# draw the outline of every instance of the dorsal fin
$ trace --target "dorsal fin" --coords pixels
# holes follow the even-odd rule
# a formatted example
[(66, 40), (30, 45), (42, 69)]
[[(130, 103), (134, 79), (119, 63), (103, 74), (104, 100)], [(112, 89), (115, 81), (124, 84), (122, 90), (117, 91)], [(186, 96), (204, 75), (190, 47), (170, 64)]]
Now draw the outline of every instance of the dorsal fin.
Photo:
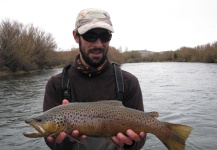
[(154, 118), (160, 117), (159, 116), (158, 112), (147, 112), (146, 114)]
[(99, 103), (113, 106), (123, 106), (122, 102), (118, 100), (100, 100), (102, 101), (97, 101), (97, 103)]

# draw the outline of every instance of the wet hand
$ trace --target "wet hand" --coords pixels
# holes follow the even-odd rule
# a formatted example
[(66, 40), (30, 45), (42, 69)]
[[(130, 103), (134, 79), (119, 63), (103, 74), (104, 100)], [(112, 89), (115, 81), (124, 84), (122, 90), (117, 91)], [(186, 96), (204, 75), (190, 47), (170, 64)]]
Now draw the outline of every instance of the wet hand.
[[(53, 142), (55, 139), (56, 143), (61, 143), (67, 136), (68, 135), (64, 132), (62, 132), (55, 138), (51, 136), (48, 136), (47, 139), (48, 142)], [(71, 137), (78, 140), (86, 138), (86, 135), (81, 135), (80, 137), (79, 132), (80, 131), (74, 130), (71, 135)], [(75, 142), (77, 140), (72, 140), (70, 139), (71, 142)]]
[(112, 138), (113, 142), (119, 146), (119, 147), (123, 147), (125, 144), (128, 145), (132, 145), (133, 143), (133, 141), (138, 142), (143, 138), (147, 137), (146, 136), (146, 133), (142, 132), (141, 131), (139, 135), (132, 130), (130, 129), (129, 128), (126, 132), (126, 135), (125, 135), (122, 133), (118, 133), (117, 136), (113, 136)]

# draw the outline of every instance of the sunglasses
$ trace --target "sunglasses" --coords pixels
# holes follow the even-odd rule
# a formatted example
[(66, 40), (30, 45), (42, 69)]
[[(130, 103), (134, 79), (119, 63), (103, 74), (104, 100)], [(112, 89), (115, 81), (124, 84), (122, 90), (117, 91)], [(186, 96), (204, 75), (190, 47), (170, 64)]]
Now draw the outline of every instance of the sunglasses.
[(94, 32), (90, 31), (88, 32), (87, 32), (81, 35), (84, 40), (88, 42), (96, 42), (99, 38), (103, 44), (104, 43), (105, 43), (110, 41), (112, 36), (112, 34), (108, 32), (105, 32), (98, 34)]

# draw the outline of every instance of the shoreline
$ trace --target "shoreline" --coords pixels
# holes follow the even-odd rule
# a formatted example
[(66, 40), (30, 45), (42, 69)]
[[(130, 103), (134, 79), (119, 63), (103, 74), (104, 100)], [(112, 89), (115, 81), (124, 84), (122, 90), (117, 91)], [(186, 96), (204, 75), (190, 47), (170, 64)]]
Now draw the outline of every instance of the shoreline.
[(18, 75), (31, 73), (38, 72), (44, 70), (48, 70), (56, 68), (62, 68), (65, 66), (60, 66), (62, 65), (50, 68), (42, 69), (41, 69), (29, 71), (18, 71), (14, 72), (8, 71), (0, 71), (0, 77), (4, 77)]
[(29, 72), (25, 71), (21, 71), (13, 72), (4, 71), (0, 71), (0, 77), (4, 77), (16, 75), (25, 74), (39, 71), (41, 70), (37, 70), (35, 71), (27, 71)]

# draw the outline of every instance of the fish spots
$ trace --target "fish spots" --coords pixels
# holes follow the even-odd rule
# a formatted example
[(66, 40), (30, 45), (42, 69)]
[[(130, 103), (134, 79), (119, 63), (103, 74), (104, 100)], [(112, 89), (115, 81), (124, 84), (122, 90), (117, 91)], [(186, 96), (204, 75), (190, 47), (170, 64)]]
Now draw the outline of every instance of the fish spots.
[(132, 129), (134, 127), (138, 127), (137, 123), (138, 124), (143, 124), (145, 125), (141, 127), (152, 125), (156, 126), (159, 125), (157, 121), (154, 121), (155, 119), (148, 116), (143, 112), (137, 111), (124, 107), (114, 106), (106, 104), (101, 103), (97, 103), (91, 102), (93, 103), (75, 103), (64, 105), (61, 106), (56, 109), (55, 108), (51, 111), (45, 115), (46, 120), (50, 120), (60, 128), (68, 128), (64, 130), (71, 131), (74, 129), (77, 129), (83, 131), (81, 132), (87, 131), (92, 133), (101, 132), (109, 131), (109, 132), (113, 130), (113, 128), (123, 128), (121, 127), (127, 128), (133, 125)]

